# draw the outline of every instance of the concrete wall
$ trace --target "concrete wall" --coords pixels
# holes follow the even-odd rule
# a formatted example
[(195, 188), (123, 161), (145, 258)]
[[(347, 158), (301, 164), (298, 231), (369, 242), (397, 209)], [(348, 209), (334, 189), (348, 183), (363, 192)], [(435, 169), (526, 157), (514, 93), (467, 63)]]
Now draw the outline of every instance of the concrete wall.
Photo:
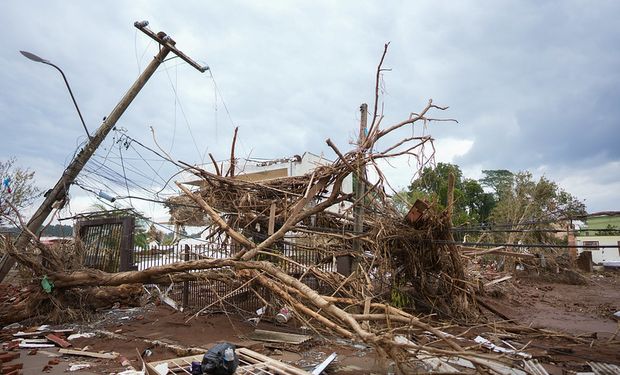
[(584, 251), (591, 251), (593, 263), (602, 264), (603, 262), (620, 261), (620, 249), (618, 248), (620, 241), (620, 236), (578, 236), (576, 239), (576, 245), (579, 246), (583, 245), (585, 241), (598, 241), (600, 246), (611, 245), (616, 247), (612, 248), (602, 248), (597, 250), (585, 248), (578, 248), (578, 252), (580, 253)]

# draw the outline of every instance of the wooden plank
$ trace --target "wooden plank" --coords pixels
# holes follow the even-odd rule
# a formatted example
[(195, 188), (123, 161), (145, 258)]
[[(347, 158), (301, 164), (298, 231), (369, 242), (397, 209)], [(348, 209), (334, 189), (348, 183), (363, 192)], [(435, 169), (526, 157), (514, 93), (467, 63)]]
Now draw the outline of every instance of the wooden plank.
[(506, 281), (512, 278), (513, 277), (509, 275), (507, 276), (506, 276), (496, 279), (484, 284), (485, 288), (486, 287), (505, 281)]
[(56, 346), (53, 344), (33, 343), (20, 343), (19, 346), (19, 348), (27, 349), (42, 348), (52, 348)]
[(293, 334), (281, 332), (256, 329), (254, 332), (247, 336), (249, 339), (261, 341), (274, 342), (286, 343), (298, 345), (311, 339), (311, 336), (305, 335)]
[[(366, 297), (364, 304), (364, 309), (363, 311), (364, 315), (368, 315), (370, 312), (371, 301), (371, 297)], [(370, 330), (369, 320), (365, 320), (363, 321), (362, 322), (362, 327), (366, 330)]]
[(64, 349), (59, 349), (59, 353), (79, 356), (83, 356), (96, 358), (107, 359), (114, 359), (118, 357), (118, 353), (99, 353), (95, 352), (83, 351), (70, 349), (66, 349), (62, 348)]
[(272, 235), (274, 233), (275, 229), (275, 221), (276, 205), (274, 201), (272, 204), (271, 202), (270, 210), (268, 226), (268, 235)]
[(13, 336), (18, 338), (33, 337), (41, 336), (45, 333), (44, 332), (38, 331), (36, 332), (18, 332), (14, 334), (13, 335)]
[(287, 364), (278, 360), (269, 357), (245, 348), (237, 348), (237, 353), (241, 359), (243, 359), (249, 362), (255, 362), (253, 363), (261, 362), (267, 365), (270, 369), (282, 371), (283, 374), (292, 375), (311, 375), (311, 373), (293, 366)]

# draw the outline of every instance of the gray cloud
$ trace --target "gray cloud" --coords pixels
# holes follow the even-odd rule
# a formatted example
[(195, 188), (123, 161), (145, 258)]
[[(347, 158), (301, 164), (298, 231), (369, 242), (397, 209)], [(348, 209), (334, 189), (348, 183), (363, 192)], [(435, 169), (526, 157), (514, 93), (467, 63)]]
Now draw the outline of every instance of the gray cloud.
[[(451, 109), (436, 116), (457, 118), (461, 124), (432, 124), (427, 130), (438, 139), (473, 140), (471, 151), (452, 160), (468, 171), (474, 167), (542, 171), (585, 196), (590, 210), (620, 209), (616, 200), (586, 197), (591, 189), (582, 186), (617, 186), (618, 176), (608, 176), (620, 158), (617, 144), (620, 134), (617, 124), (619, 92), (620, 30), (615, 19), (620, 3), (603, 1), (592, 4), (575, 1), (539, 2), (390, 2), (382, 5), (372, 2), (181, 2), (103, 2), (27, 1), (7, 4), (0, 17), (0, 26), (5, 42), (0, 56), (2, 93), (0, 108), (4, 145), (1, 158), (14, 155), (23, 160), (45, 159), (56, 164), (60, 172), (84, 135), (61, 79), (53, 69), (25, 60), (17, 50), (29, 50), (55, 62), (65, 70), (92, 132), (156, 52), (150, 40), (131, 27), (134, 20), (148, 19), (154, 31), (165, 30), (177, 41), (177, 46), (198, 61), (210, 65), (220, 91), (216, 92), (208, 73), (201, 74), (174, 58), (158, 71), (118, 124), (132, 136), (153, 147), (149, 126), (155, 127), (159, 142), (178, 159), (199, 163), (205, 150), (222, 159), (228, 156), (233, 126), (240, 126), (239, 153), (262, 157), (280, 157), (310, 151), (333, 155), (323, 141), (330, 136), (341, 149), (347, 149), (357, 126), (359, 103), (373, 100), (374, 72), (385, 41), (392, 42), (385, 66), (394, 69), (385, 73), (385, 124), (397, 121), (422, 108), (429, 97)], [(576, 169), (592, 173), (586, 180), (573, 178)], [(99, 155), (117, 147), (110, 138)], [(161, 173), (172, 173), (165, 166)]]

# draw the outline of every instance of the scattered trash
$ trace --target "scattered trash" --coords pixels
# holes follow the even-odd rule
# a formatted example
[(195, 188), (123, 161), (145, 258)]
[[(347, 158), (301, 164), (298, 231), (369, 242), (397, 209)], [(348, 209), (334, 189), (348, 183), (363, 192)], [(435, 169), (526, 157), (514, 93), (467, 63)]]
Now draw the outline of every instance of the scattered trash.
[(267, 306), (263, 306), (263, 307), (256, 310), (257, 317), (248, 318), (246, 321), (253, 323), (255, 325), (257, 325), (260, 321), (261, 317), (265, 314), (267, 310)]
[(498, 346), (494, 344), (488, 340), (480, 336), (478, 336), (473, 340), (477, 343), (493, 351), (501, 353), (512, 354), (516, 354), (524, 358), (528, 359), (532, 357), (530, 354), (523, 352), (519, 352), (513, 349), (509, 349), (502, 347)]
[(312, 371), (312, 375), (319, 375), (336, 359), (337, 355), (338, 354), (334, 352), (321, 363), (316, 366)]
[(13, 323), (8, 325), (4, 327), (3, 326), (3, 330), (9, 330), (18, 329), (22, 327), (22, 325), (18, 323)]
[(91, 366), (91, 364), (87, 363), (70, 363), (68, 368), (67, 371), (71, 372), (78, 371), (84, 369), (90, 368)]
[(288, 322), (290, 318), (290, 311), (289, 309), (285, 307), (286, 308), (282, 308), (276, 316), (275, 318), (278, 323), (283, 324), (284, 324)]
[(126, 367), (131, 366), (131, 362), (124, 356), (120, 356), (119, 361), (120, 359), (121, 365), (121, 366)]
[(67, 337), (67, 340), (71, 341), (72, 340), (82, 338), (92, 338), (96, 336), (96, 334), (91, 332), (87, 332), (89, 333), (84, 333), (72, 334)]
[(168, 294), (172, 289), (174, 283), (171, 283), (164, 293), (162, 293), (158, 286), (154, 284), (154, 286), (158, 293), (160, 300), (171, 307), (175, 310), (183, 312), (183, 308), (178, 306), (178, 304), (173, 299), (168, 296)]

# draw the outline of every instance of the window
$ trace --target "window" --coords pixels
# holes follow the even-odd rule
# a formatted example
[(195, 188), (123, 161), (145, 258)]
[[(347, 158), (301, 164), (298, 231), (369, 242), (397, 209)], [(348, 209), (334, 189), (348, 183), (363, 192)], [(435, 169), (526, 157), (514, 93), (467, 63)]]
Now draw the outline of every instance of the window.
[(599, 250), (599, 241), (583, 241), (583, 249), (584, 251), (588, 251)]

